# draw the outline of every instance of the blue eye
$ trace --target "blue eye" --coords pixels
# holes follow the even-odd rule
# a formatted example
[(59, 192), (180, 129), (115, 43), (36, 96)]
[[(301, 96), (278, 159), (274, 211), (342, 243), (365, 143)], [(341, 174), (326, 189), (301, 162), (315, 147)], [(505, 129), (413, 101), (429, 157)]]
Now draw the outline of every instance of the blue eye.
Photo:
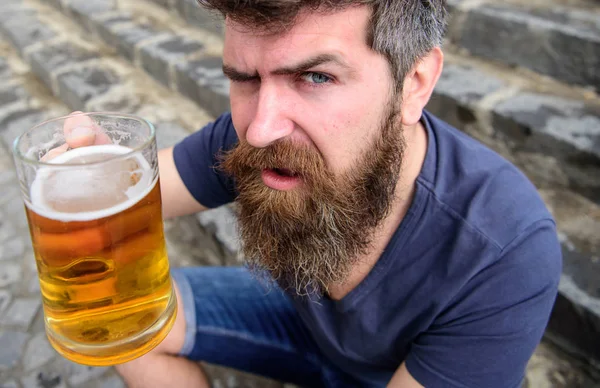
[(331, 82), (332, 78), (323, 74), (314, 72), (307, 72), (303, 74), (302, 73), (301, 77), (305, 82), (313, 84), (324, 84), (330, 82)]

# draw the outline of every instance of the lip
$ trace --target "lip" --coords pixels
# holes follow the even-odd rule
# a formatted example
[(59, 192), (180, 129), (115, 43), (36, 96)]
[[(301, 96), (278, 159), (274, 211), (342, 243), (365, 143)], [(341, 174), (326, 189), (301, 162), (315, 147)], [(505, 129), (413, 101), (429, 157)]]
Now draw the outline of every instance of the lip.
[(302, 182), (301, 177), (299, 176), (290, 177), (281, 175), (270, 169), (263, 169), (261, 173), (261, 177), (265, 185), (273, 189), (277, 190), (286, 191), (291, 190), (299, 186)]

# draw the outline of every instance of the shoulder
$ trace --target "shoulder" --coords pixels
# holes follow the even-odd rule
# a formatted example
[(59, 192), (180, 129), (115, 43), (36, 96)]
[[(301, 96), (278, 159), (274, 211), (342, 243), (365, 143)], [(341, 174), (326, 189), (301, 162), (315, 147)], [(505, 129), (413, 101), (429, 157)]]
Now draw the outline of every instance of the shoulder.
[(423, 181), (430, 193), (441, 206), (454, 217), (465, 223), (503, 252), (515, 240), (528, 233), (543, 220), (553, 223), (553, 218), (534, 185), (515, 165), (491, 149), (448, 124), (428, 114), (427, 118), (436, 148), (435, 174), (431, 174)]

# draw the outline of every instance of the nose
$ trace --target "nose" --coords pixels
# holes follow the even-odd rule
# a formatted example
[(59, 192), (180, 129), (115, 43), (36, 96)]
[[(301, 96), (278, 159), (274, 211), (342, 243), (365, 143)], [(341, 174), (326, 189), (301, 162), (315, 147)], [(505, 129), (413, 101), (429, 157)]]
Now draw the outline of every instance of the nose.
[(255, 148), (263, 148), (291, 134), (294, 129), (294, 122), (289, 118), (287, 107), (288, 103), (283, 95), (285, 92), (276, 85), (262, 84), (259, 93), (258, 100), (254, 117), (248, 128), (246, 135), (246, 141)]

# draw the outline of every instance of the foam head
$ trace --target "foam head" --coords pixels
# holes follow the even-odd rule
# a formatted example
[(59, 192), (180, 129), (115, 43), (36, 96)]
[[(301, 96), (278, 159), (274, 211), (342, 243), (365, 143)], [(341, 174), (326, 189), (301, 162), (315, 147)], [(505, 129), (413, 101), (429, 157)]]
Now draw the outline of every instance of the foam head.
[[(33, 210), (49, 218), (61, 220), (87, 220), (105, 217), (116, 213), (134, 205), (151, 189), (150, 180), (152, 175), (151, 170), (146, 160), (140, 154), (135, 154), (125, 159), (108, 160), (113, 156), (131, 152), (127, 147), (112, 145), (85, 147), (69, 151), (57, 158), (52, 160), (52, 164), (80, 164), (67, 169), (62, 168), (54, 169), (48, 167), (39, 170), (31, 189), (31, 200)], [(94, 163), (107, 160), (101, 164)]]

